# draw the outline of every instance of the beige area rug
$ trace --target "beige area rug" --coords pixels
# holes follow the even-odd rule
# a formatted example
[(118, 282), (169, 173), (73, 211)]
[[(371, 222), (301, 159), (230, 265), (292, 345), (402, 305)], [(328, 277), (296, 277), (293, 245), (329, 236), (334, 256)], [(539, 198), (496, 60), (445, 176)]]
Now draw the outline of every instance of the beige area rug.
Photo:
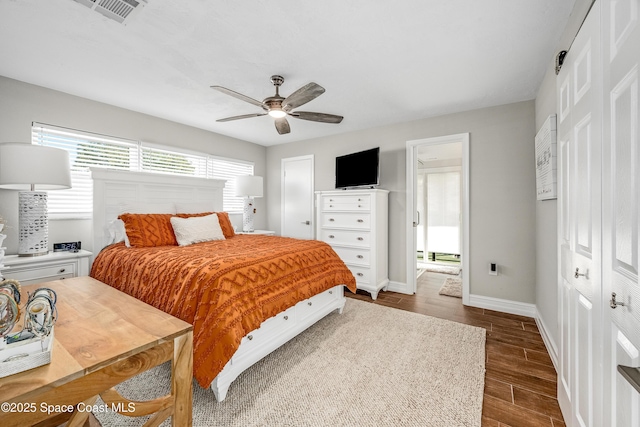
[[(348, 298), (343, 315), (333, 313), (247, 370), (231, 385), (226, 400), (221, 403), (216, 402), (211, 389), (201, 389), (194, 381), (193, 412), (193, 426), (481, 426), (485, 363), (485, 333), (484, 329), (355, 300)], [(168, 363), (117, 386), (118, 390), (129, 399), (146, 400), (169, 392), (170, 375)], [(95, 414), (103, 426), (140, 426), (145, 417), (132, 420), (110, 412)]]
[(451, 266), (427, 263), (419, 263), (417, 268), (424, 269), (429, 272), (433, 272), (445, 274), (458, 275), (460, 274), (460, 267), (455, 265)]
[(462, 280), (458, 278), (446, 278), (439, 292), (440, 295), (450, 296), (453, 297), (462, 298)]

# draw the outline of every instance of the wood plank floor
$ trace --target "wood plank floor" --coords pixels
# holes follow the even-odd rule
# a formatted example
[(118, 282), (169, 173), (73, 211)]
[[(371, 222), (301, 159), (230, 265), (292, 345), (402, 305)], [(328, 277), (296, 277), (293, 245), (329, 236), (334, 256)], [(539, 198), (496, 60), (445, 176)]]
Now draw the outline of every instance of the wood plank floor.
[(409, 295), (390, 292), (380, 292), (377, 301), (372, 301), (368, 292), (360, 291), (356, 294), (346, 291), (346, 296), (381, 305), (405, 310), (485, 328), (487, 332), (486, 351), (486, 367), (482, 427), (536, 427), (540, 426), (551, 427), (565, 426), (556, 398), (557, 375), (533, 318), (463, 306), (460, 298), (439, 295), (438, 292), (445, 278), (454, 276), (444, 274), (425, 272), (418, 279), (417, 294)]

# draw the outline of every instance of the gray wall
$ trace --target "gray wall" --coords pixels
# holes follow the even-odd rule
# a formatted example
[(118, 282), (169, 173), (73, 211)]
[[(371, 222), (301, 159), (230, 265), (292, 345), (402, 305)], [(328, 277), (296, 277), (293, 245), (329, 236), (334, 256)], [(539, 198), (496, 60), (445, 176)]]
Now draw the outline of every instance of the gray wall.
[[(535, 205), (536, 213), (536, 254), (537, 258), (536, 271), (536, 304), (539, 318), (543, 321), (549, 338), (553, 341), (552, 345), (557, 345), (559, 337), (557, 279), (557, 200), (536, 201)], [(539, 89), (535, 102), (535, 117), (536, 129), (540, 128), (549, 115), (557, 114), (556, 103), (556, 88), (555, 55), (549, 61), (544, 79)], [(576, 0), (568, 22), (557, 46), (556, 53), (562, 50), (568, 50), (594, 0)], [(552, 352), (558, 349), (548, 349)]]
[[(548, 333), (554, 344), (559, 342), (557, 286), (557, 199), (535, 201), (536, 217), (536, 304), (539, 318), (543, 321)], [(550, 63), (544, 79), (538, 93), (535, 104), (536, 129), (540, 129), (549, 115), (556, 114), (556, 86), (555, 63)]]
[[(132, 111), (74, 96), (0, 76), (0, 142), (30, 142), (32, 121), (148, 142), (178, 147), (224, 157), (255, 162), (255, 174), (265, 176), (266, 147)], [(81, 240), (85, 249), (92, 250), (92, 220), (50, 220), (49, 244)], [(0, 190), (0, 213), (12, 227), (7, 230), (8, 238), (4, 241), (8, 254), (17, 253), (17, 191)], [(256, 199), (258, 211), (255, 220), (255, 228), (266, 228), (266, 215), (264, 199)], [(241, 224), (241, 218), (232, 218), (235, 224)]]
[[(280, 231), (280, 171), (282, 158), (311, 154), (315, 155), (315, 190), (326, 190), (334, 188), (334, 162), (336, 156), (379, 146), (381, 150), (381, 188), (390, 190), (389, 213), (389, 264), (390, 280), (406, 284), (406, 141), (460, 133), (470, 132), (470, 264), (467, 268), (470, 273), (472, 294), (528, 303), (535, 303), (536, 248), (535, 181), (534, 155), (535, 115), (533, 100), (513, 104), (453, 114), (334, 136), (267, 147), (267, 205), (269, 229)], [(500, 276), (491, 276), (487, 274), (489, 262), (497, 262), (502, 270)]]

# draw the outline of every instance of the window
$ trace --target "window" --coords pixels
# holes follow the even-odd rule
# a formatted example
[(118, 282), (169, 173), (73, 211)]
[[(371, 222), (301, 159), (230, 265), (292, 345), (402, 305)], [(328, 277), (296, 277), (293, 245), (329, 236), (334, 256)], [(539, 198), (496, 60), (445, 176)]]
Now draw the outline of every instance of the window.
[(227, 179), (223, 195), (223, 207), (226, 212), (241, 213), (243, 208), (243, 199), (235, 196), (234, 177), (241, 175), (253, 175), (254, 169), (253, 163), (215, 157), (202, 153), (197, 153), (135, 141), (36, 123), (32, 124), (32, 143), (64, 149), (70, 153), (72, 189), (49, 192), (49, 210), (50, 218), (90, 218), (92, 214), (92, 183), (89, 168), (98, 166), (114, 169), (195, 176), (205, 178)]

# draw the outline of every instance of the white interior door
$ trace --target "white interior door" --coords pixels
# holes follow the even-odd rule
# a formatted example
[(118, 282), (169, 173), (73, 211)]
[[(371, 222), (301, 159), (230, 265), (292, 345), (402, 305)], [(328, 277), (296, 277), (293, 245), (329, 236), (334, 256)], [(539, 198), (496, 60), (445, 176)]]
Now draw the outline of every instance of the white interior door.
[(603, 291), (605, 302), (615, 293), (617, 302), (623, 302), (624, 306), (606, 305), (604, 311), (604, 333), (605, 421), (603, 425), (620, 426), (640, 426), (640, 395), (618, 371), (616, 366), (640, 367), (640, 288), (638, 279), (639, 249), (638, 235), (640, 202), (639, 155), (639, 104), (640, 92), (638, 78), (640, 59), (640, 33), (638, 21), (639, 0), (606, 0), (603, 5), (603, 23), (607, 24), (603, 33), (604, 89), (604, 124), (603, 205)]
[(579, 426), (600, 426), (602, 418), (602, 402), (601, 347), (602, 333), (601, 258), (601, 105), (602, 83), (600, 49), (600, 4), (596, 1), (566, 56), (558, 80), (558, 153), (560, 169), (559, 180), (559, 305), (561, 344), (561, 355), (558, 386), (558, 398), (568, 425)]
[(314, 159), (313, 155), (281, 159), (281, 236), (303, 239), (314, 239), (314, 233)]

